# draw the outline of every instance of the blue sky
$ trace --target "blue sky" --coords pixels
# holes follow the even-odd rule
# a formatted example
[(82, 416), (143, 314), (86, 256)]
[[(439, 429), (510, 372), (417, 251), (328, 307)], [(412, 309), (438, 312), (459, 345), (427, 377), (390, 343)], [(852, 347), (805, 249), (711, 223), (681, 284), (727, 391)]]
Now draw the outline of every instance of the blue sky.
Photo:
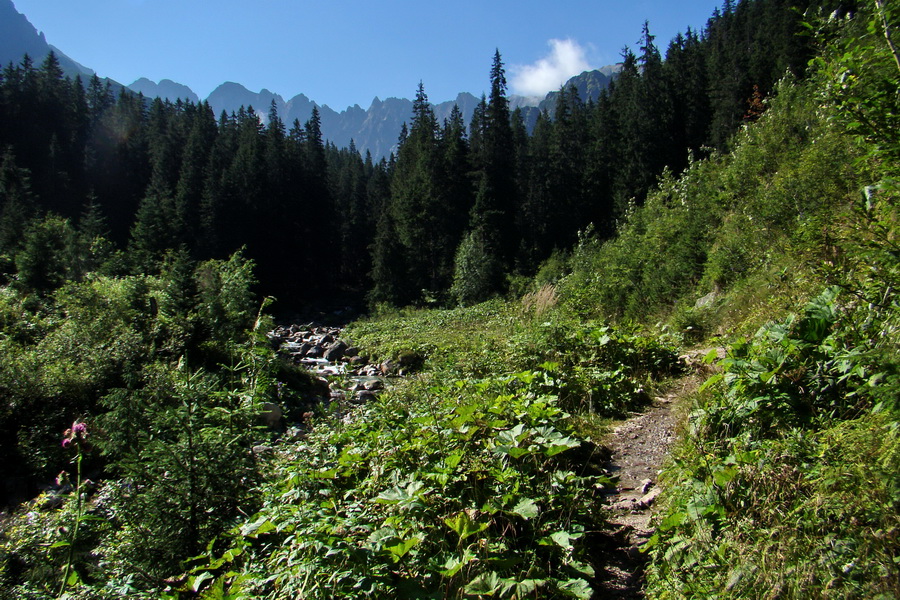
[(143, 76), (155, 81), (165, 78), (190, 86), (202, 99), (225, 80), (240, 83), (256, 93), (264, 87), (288, 99), (300, 92), (339, 111), (355, 103), (367, 108), (374, 97), (412, 97), (421, 79), (432, 102), (451, 100), (462, 90), (478, 95), (488, 89), (488, 76), (495, 47), (501, 51), (512, 93), (540, 94), (558, 87), (565, 78), (582, 70), (616, 63), (625, 44), (636, 48), (645, 19), (662, 52), (676, 33), (703, 27), (720, 0), (610, 0), (541, 2), (530, 0), (431, 1), (374, 0), (13, 0), (16, 6), (49, 41), (77, 61), (126, 85)]

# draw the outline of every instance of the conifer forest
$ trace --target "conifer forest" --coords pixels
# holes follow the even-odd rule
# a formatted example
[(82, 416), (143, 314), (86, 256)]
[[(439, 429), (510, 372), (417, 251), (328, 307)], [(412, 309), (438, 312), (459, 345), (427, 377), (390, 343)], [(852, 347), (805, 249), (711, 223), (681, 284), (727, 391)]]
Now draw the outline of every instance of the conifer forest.
[[(510, 104), (502, 51), (484, 58), (488, 90), (468, 123), (459, 108), (439, 121), (422, 83), (392, 153), (384, 159), (324, 140), (317, 109), (306, 122), (283, 123), (275, 104), (215, 115), (207, 102), (152, 100), (98, 78), (65, 77), (54, 53), (37, 63), (26, 55), (0, 74), (0, 599), (601, 598), (900, 599), (900, 138), (900, 5), (890, 0), (726, 0), (701, 29), (658, 41), (646, 23), (609, 87), (589, 99), (564, 86), (532, 125)], [(614, 462), (634, 419), (663, 402), (676, 424), (666, 432), (665, 458), (644, 486), (645, 530), (621, 515), (627, 473)]]

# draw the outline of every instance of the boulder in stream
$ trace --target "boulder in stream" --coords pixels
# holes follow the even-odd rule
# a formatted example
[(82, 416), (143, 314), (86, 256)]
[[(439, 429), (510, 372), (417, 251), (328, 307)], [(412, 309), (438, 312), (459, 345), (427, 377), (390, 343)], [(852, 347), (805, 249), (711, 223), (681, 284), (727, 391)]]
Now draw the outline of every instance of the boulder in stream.
[(368, 402), (377, 398), (377, 396), (374, 392), (366, 390), (360, 390), (354, 397), (354, 402), (358, 404), (364, 404)]
[(325, 348), (322, 357), (332, 362), (337, 362), (343, 357), (348, 346), (344, 341), (337, 340)]

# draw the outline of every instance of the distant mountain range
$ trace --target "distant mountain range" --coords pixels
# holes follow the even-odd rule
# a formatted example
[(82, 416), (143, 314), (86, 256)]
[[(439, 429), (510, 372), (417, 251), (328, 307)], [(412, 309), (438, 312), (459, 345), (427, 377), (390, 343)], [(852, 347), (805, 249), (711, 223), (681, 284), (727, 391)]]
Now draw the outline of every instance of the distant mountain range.
[[(216, 115), (235, 112), (242, 106), (253, 108), (265, 123), (273, 100), (281, 118), (289, 128), (295, 119), (303, 125), (310, 117), (314, 106), (318, 107), (324, 137), (339, 147), (348, 147), (352, 139), (359, 152), (369, 151), (377, 161), (395, 151), (402, 124), (411, 120), (413, 103), (410, 99), (388, 98), (384, 100), (375, 97), (367, 110), (357, 104), (339, 112), (325, 105), (319, 105), (301, 93), (286, 101), (283, 97), (266, 89), (256, 93), (237, 83), (226, 82), (215, 89), (206, 99)], [(81, 65), (48, 43), (43, 34), (38, 32), (25, 16), (17, 11), (12, 0), (0, 0), (0, 59), (3, 65), (20, 62), (26, 52), (38, 66), (52, 49), (59, 59), (63, 71), (69, 76), (81, 75), (84, 80), (95, 72)], [(196, 103), (201, 100), (189, 87), (167, 79), (156, 82), (141, 78), (126, 87), (149, 98), (161, 98), (175, 102), (178, 98)], [(570, 79), (566, 84), (575, 86), (583, 100), (596, 99), (618, 72), (619, 65), (583, 73)], [(540, 111), (547, 110), (552, 114), (558, 92), (552, 92), (542, 99), (510, 96), (511, 108), (521, 108), (528, 130), (532, 129)], [(454, 105), (458, 105), (467, 124), (480, 100), (468, 92), (461, 92), (454, 100), (433, 104), (434, 111), (440, 123), (449, 116)], [(109, 80), (118, 89), (122, 84)]]
[[(23, 14), (19, 13), (11, 0), (0, 0), (0, 65), (5, 66), (10, 63), (19, 64), (27, 53), (37, 66), (44, 60), (51, 50), (55, 52), (65, 75), (73, 78), (79, 75), (85, 80), (94, 74), (94, 71), (80, 64), (69, 57), (63, 52), (47, 42), (43, 33), (39, 33)], [(118, 88), (122, 86), (110, 79)]]
[(168, 79), (164, 79), (157, 83), (142, 77), (131, 84), (127, 87), (133, 91), (143, 94), (146, 98), (159, 98), (173, 102), (180, 99), (196, 103), (200, 102), (199, 97), (188, 87)]
[[(310, 117), (314, 106), (318, 108), (324, 137), (339, 147), (347, 147), (353, 141), (357, 149), (364, 154), (368, 149), (376, 160), (395, 151), (402, 124), (411, 120), (413, 103), (410, 99), (390, 98), (383, 100), (375, 97), (367, 110), (357, 104), (339, 112), (326, 105), (319, 105), (302, 93), (286, 100), (280, 95), (264, 89), (256, 94), (238, 83), (226, 82), (217, 87), (206, 100), (216, 115), (235, 112), (241, 107), (253, 107), (263, 122), (267, 121), (269, 109), (273, 101), (280, 117), (289, 128), (296, 118), (303, 125)], [(172, 101), (180, 99), (198, 102), (198, 96), (186, 86), (164, 79), (157, 84), (142, 77), (127, 87), (148, 97), (158, 97)], [(575, 86), (583, 100), (596, 99), (618, 72), (620, 67), (616, 65), (583, 73), (570, 79), (565, 86)], [(521, 108), (528, 131), (532, 129), (540, 112), (546, 110), (552, 114), (559, 92), (552, 92), (543, 99), (528, 98), (514, 95), (510, 97), (511, 108)], [(458, 105), (466, 122), (470, 121), (480, 99), (467, 92), (462, 92), (453, 100), (432, 104), (439, 123), (449, 117), (454, 105)]]

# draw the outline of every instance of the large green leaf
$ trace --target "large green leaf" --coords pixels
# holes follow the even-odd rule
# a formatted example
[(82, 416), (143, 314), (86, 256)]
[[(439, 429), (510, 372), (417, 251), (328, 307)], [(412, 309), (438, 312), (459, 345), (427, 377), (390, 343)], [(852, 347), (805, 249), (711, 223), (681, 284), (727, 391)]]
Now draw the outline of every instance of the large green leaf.
[(276, 527), (266, 516), (262, 516), (253, 522), (245, 525), (241, 527), (241, 535), (248, 537), (256, 537), (277, 529)]
[(464, 591), (466, 595), (475, 596), (494, 596), (500, 588), (502, 584), (501, 578), (494, 572), (482, 573), (467, 585), (465, 586)]
[(385, 546), (385, 549), (390, 552), (395, 562), (400, 560), (404, 556), (416, 545), (422, 540), (418, 537), (414, 536), (412, 537), (389, 546)]
[(480, 523), (472, 519), (466, 511), (461, 511), (454, 516), (444, 519), (445, 524), (453, 530), (459, 536), (461, 541), (488, 528), (491, 522), (484, 522)]
[(588, 582), (583, 579), (578, 578), (576, 579), (570, 579), (560, 584), (559, 589), (567, 595), (583, 600), (590, 600), (593, 594), (593, 592)]
[(516, 504), (510, 512), (519, 516), (527, 520), (534, 518), (539, 514), (539, 507), (532, 499), (524, 498)]

